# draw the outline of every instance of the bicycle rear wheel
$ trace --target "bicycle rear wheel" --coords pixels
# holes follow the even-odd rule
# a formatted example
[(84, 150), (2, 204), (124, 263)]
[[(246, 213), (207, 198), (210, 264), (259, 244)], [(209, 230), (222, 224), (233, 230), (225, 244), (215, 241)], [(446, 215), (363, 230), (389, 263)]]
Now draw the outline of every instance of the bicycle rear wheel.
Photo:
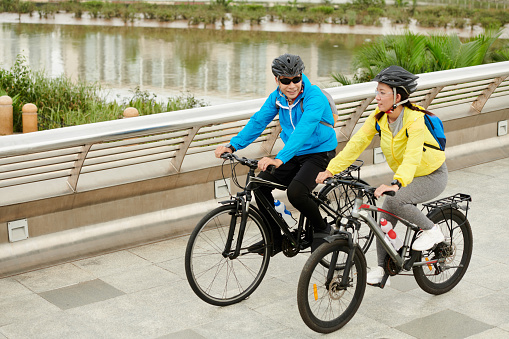
[[(349, 185), (344, 184), (340, 184), (335, 186), (326, 185), (319, 194), (319, 196), (324, 197), (330, 207), (337, 212), (338, 219), (334, 221), (339, 221), (343, 217), (350, 216), (352, 208), (354, 204), (356, 196), (356, 191), (352, 189)], [(368, 225), (363, 220), (359, 219), (362, 225), (359, 231), (359, 236), (358, 243), (364, 253), (366, 253), (372, 243), (374, 235)], [(372, 205), (376, 205), (375, 198), (369, 195), (365, 195), (364, 198), (365, 203)], [(372, 212), (371, 215), (376, 221), (378, 217), (377, 213)], [(362, 180), (357, 180), (360, 182), (367, 185), (367, 183)], [(348, 230), (352, 233), (353, 233), (353, 230)]]
[(473, 238), (470, 225), (464, 214), (455, 209), (450, 208), (444, 210), (436, 209), (432, 210), (428, 216), (434, 223), (440, 226), (441, 230), (445, 237), (445, 241), (437, 245), (435, 249), (422, 252), (422, 261), (430, 261), (436, 259), (441, 259), (440, 263), (414, 267), (413, 270), (414, 277), (419, 286), (428, 293), (436, 295), (446, 293), (458, 284), (466, 272), (471, 258), (473, 245)]
[[(338, 240), (331, 243), (322, 245), (309, 257), (301, 273), (298, 285), (297, 296), (298, 307), (301, 317), (308, 327), (319, 333), (329, 333), (339, 329), (349, 322), (359, 308), (363, 298), (366, 286), (366, 262), (363, 252), (357, 247), (355, 252), (354, 261), (348, 276), (348, 284), (345, 289), (340, 286), (348, 256), (349, 249), (347, 241)], [(327, 279), (329, 268), (320, 263), (324, 261), (331, 262), (334, 254), (338, 255), (331, 281)]]
[[(250, 209), (247, 217), (247, 221), (241, 249), (239, 256), (233, 259), (228, 255), (234, 253), (237, 243), (241, 218), (235, 206), (225, 205), (217, 208), (210, 212), (199, 222), (189, 238), (185, 255), (185, 267), (187, 279), (192, 289), (200, 298), (208, 303), (219, 306), (227, 306), (241, 301), (248, 297), (260, 284), (265, 274), (269, 264), (271, 249), (268, 245), (269, 241), (268, 233), (260, 217), (254, 210)], [(235, 228), (230, 251), (226, 253), (225, 248), (229, 235), (230, 225)]]

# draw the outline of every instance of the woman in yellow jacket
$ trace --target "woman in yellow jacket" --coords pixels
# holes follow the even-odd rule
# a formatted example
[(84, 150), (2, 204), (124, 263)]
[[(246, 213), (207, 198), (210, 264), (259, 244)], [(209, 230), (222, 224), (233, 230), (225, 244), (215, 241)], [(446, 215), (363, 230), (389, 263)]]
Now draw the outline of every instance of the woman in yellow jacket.
[[(439, 227), (430, 220), (414, 205), (433, 199), (443, 192), (446, 186), (448, 173), (446, 169), (444, 152), (428, 145), (438, 146), (438, 143), (425, 125), (424, 115), (431, 113), (408, 101), (408, 96), (416, 90), (418, 77), (398, 66), (390, 66), (378, 74), (374, 79), (378, 84), (376, 92), (377, 108), (368, 118), (361, 128), (351, 139), (344, 148), (329, 164), (326, 171), (318, 173), (316, 183), (322, 183), (327, 178), (339, 173), (352, 164), (370, 143), (377, 131), (376, 124), (380, 125), (381, 147), (390, 168), (394, 171), (393, 181), (388, 185), (383, 184), (375, 190), (375, 196), (379, 197), (386, 191), (398, 191), (394, 197), (386, 196), (382, 208), (419, 225), (422, 231), (413, 245), (414, 250), (423, 251), (431, 248), (445, 239)], [(369, 271), (367, 280), (368, 284), (379, 284), (384, 276), (383, 266), (386, 253), (377, 239), (378, 267)], [(395, 226), (398, 220), (387, 213), (382, 216)]]

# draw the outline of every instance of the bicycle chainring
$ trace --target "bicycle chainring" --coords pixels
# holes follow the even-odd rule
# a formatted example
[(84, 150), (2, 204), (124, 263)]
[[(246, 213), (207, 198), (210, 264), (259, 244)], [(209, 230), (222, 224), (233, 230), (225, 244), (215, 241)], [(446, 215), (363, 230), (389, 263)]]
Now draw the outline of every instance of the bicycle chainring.
[(384, 268), (385, 272), (389, 274), (390, 276), (394, 276), (398, 274), (401, 270), (390, 256), (388, 254), (385, 256), (384, 263)]
[(283, 254), (287, 257), (292, 257), (296, 256), (299, 252), (299, 248), (295, 247), (287, 237), (284, 237), (282, 241), (282, 250)]

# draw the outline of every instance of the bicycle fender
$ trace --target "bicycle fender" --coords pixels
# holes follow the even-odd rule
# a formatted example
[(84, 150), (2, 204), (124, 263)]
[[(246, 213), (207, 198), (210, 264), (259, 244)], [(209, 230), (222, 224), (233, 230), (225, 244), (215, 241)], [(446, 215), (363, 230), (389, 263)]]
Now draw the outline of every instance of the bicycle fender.
[(224, 205), (234, 205), (238, 202), (237, 201), (232, 199), (230, 200), (222, 201), (218, 202), (219, 204)]
[(343, 231), (338, 231), (338, 233), (335, 233), (324, 238), (324, 240), (328, 242), (329, 243), (331, 243), (337, 240), (347, 240), (349, 244), (350, 247), (352, 244), (351, 234), (347, 232)]

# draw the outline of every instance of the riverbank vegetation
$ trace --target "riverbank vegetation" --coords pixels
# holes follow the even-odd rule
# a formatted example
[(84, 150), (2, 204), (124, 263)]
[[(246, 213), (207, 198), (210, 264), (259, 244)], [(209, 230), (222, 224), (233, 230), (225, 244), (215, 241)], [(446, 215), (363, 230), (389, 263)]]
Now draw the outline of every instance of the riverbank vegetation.
[(63, 75), (56, 78), (47, 77), (43, 72), (34, 72), (28, 67), (24, 56), (19, 54), (14, 64), (10, 69), (0, 69), (0, 95), (9, 95), (13, 100), (13, 110), (14, 132), (22, 132), (22, 106), (27, 103), (34, 103), (38, 109), (38, 116), (39, 130), (43, 130), (76, 125), (112, 120), (121, 118), (124, 110), (128, 107), (135, 107), (141, 115), (146, 115), (198, 107), (202, 107), (207, 105), (204, 101), (198, 100), (188, 93), (182, 93), (181, 95), (163, 100), (159, 100), (155, 95), (137, 88), (133, 89), (131, 97), (119, 101), (106, 99), (100, 85), (93, 83), (87, 83), (83, 81), (74, 81)]
[(212, 1), (208, 4), (199, 3), (175, 4), (154, 4), (140, 1), (126, 2), (89, 1), (85, 2), (73, 1), (65, 1), (42, 3), (19, 0), (0, 0), (0, 12), (14, 12), (22, 14), (38, 15), (43, 19), (60, 12), (73, 13), (76, 18), (81, 18), (85, 15), (99, 19), (121, 18), (126, 23), (138, 20), (155, 20), (163, 22), (185, 20), (190, 25), (224, 25), (228, 21), (238, 24), (248, 22), (255, 25), (265, 21), (279, 21), (293, 25), (308, 23), (322, 24), (326, 23), (353, 26), (358, 25), (379, 26), (384, 17), (394, 23), (407, 25), (413, 22), (422, 27), (444, 27), (464, 28), (480, 26), (486, 29), (497, 29), (509, 23), (509, 8), (504, 8), (505, 4), (500, 4), (501, 8), (490, 8), (489, 2), (471, 1), (469, 6), (459, 6), (457, 2), (453, 5), (437, 5), (419, 4), (418, 0), (408, 1), (398, 0), (389, 6), (384, 0), (354, 0), (346, 4), (332, 4), (327, 0), (320, 4), (298, 3), (297, 0), (290, 1), (286, 4), (277, 4), (273, 5), (219, 0)]
[(473, 66), (492, 62), (509, 61), (509, 43), (498, 41), (501, 31), (488, 31), (484, 34), (480, 34), (473, 38), (463, 41), (456, 35), (435, 34), (427, 35), (416, 34), (409, 32), (403, 35), (389, 35), (378, 37), (374, 42), (367, 44), (355, 53), (350, 66), (356, 73), (352, 79), (342, 74), (332, 74), (334, 80), (345, 85), (370, 81), (383, 69), (391, 65), (398, 65), (413, 73), (424, 73)]

